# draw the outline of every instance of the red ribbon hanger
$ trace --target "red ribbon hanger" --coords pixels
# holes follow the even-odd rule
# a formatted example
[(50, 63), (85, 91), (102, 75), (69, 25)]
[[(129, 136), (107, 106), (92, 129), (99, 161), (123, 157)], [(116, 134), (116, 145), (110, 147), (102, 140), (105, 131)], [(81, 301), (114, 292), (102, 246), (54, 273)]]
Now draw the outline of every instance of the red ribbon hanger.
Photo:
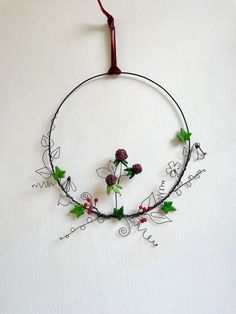
[(113, 16), (106, 11), (103, 6), (100, 0), (97, 0), (101, 9), (101, 10), (103, 13), (107, 18), (108, 25), (110, 33), (111, 45), (111, 66), (108, 72), (108, 74), (112, 75), (115, 74), (120, 74), (121, 72), (121, 71), (117, 65), (116, 48), (116, 32), (115, 27), (114, 20)]

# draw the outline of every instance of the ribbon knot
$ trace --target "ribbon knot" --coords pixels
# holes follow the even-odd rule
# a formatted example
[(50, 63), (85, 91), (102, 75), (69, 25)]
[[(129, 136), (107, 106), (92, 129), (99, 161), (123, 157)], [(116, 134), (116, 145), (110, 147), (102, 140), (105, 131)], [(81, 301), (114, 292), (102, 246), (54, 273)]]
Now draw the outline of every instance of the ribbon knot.
[(113, 27), (114, 29), (114, 19), (112, 15), (109, 15), (107, 20), (109, 27)]

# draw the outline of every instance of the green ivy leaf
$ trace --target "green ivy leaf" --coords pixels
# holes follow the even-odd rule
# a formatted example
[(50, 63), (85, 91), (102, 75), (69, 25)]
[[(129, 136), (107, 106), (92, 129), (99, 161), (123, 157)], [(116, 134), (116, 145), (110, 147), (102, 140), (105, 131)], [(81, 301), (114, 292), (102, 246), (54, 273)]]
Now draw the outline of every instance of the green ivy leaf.
[(181, 128), (177, 135), (178, 140), (182, 143), (184, 143), (186, 141), (190, 140), (190, 138), (192, 134), (188, 132), (187, 132), (182, 128)]
[(125, 218), (124, 212), (124, 208), (122, 205), (122, 207), (118, 209), (119, 208), (114, 208), (113, 214), (115, 218), (118, 218), (116, 219), (121, 220), (124, 216)]
[(123, 161), (117, 160), (115, 160), (114, 163), (116, 166), (117, 168), (120, 163), (124, 165), (126, 168), (128, 164), (128, 161), (124, 160)]
[(107, 185), (107, 194), (109, 195), (110, 194), (112, 190), (112, 186), (111, 185)]
[(59, 180), (65, 177), (65, 175), (66, 171), (62, 170), (57, 166), (56, 165), (54, 172), (53, 171), (52, 176), (55, 180)]
[(176, 208), (172, 206), (173, 202), (169, 201), (166, 202), (165, 201), (161, 208), (161, 209), (165, 214), (169, 214), (167, 213), (171, 211), (176, 211)]
[(114, 163), (117, 168), (120, 163), (120, 161), (119, 160), (115, 160)]
[(71, 213), (75, 215), (76, 215), (77, 219), (78, 218), (82, 215), (84, 214), (83, 204), (82, 206), (82, 204), (78, 204), (74, 206), (74, 208), (69, 212)]
[(134, 177), (135, 175), (135, 174), (132, 168), (127, 168), (123, 171), (127, 171), (127, 175), (129, 178), (130, 179)]
[(113, 191), (121, 196), (121, 192), (119, 191), (123, 188), (118, 184), (114, 184), (112, 187), (112, 189)]

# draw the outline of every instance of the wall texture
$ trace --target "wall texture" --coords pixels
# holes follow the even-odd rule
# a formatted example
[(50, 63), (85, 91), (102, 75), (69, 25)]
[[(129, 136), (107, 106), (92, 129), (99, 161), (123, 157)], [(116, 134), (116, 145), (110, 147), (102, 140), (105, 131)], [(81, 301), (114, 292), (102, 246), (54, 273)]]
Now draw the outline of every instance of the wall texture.
[[(199, 141), (208, 153), (206, 160), (192, 163), (189, 174), (203, 168), (207, 170), (201, 178), (195, 181), (190, 189), (184, 189), (182, 196), (173, 199), (178, 210), (169, 215), (174, 223), (149, 228), (160, 246), (152, 248), (134, 231), (126, 238), (119, 237), (118, 230), (123, 223), (111, 221), (89, 226), (86, 231), (76, 233), (68, 239), (59, 242), (59, 237), (80, 222), (67, 215), (69, 209), (56, 206), (58, 189), (32, 189), (31, 185), (41, 179), (33, 171), (41, 166), (40, 136), (46, 133), (53, 113), (64, 96), (81, 81), (90, 76), (107, 71), (110, 61), (109, 43), (106, 22), (95, 0), (79, 1), (0, 0), (0, 131), (1, 137), (0, 276), (0, 312), (4, 314), (96, 314), (134, 314), (138, 313), (183, 314), (235, 314), (235, 280), (236, 266), (235, 219), (236, 95), (235, 83), (236, 65), (236, 2), (232, 0), (152, 0), (104, 1), (104, 6), (115, 16), (117, 31), (118, 59), (121, 70), (132, 71), (149, 76), (167, 88), (175, 97), (186, 113), (194, 141)], [(69, 100), (58, 121), (55, 137), (62, 149), (61, 164), (72, 174), (80, 192), (88, 190), (98, 194), (106, 211), (113, 205), (111, 200), (103, 201), (103, 181), (96, 177), (95, 169), (108, 161), (117, 147), (125, 147), (129, 152), (131, 162), (142, 162), (145, 172), (124, 188), (123, 200), (128, 204), (127, 210), (158, 185), (165, 174), (167, 161), (179, 159), (179, 148), (171, 143), (171, 137), (182, 124), (177, 113), (166, 98), (148, 85), (128, 78), (98, 80), (85, 86)]]

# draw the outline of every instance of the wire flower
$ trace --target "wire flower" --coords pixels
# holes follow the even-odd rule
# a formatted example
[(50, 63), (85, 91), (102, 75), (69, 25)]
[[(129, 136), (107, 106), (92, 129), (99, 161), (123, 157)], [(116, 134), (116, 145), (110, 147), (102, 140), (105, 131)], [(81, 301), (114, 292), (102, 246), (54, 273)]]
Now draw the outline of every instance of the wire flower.
[(181, 173), (182, 167), (182, 165), (178, 162), (176, 162), (172, 161), (168, 163), (168, 166), (170, 167), (166, 168), (167, 175), (168, 173), (172, 178), (177, 176)]

